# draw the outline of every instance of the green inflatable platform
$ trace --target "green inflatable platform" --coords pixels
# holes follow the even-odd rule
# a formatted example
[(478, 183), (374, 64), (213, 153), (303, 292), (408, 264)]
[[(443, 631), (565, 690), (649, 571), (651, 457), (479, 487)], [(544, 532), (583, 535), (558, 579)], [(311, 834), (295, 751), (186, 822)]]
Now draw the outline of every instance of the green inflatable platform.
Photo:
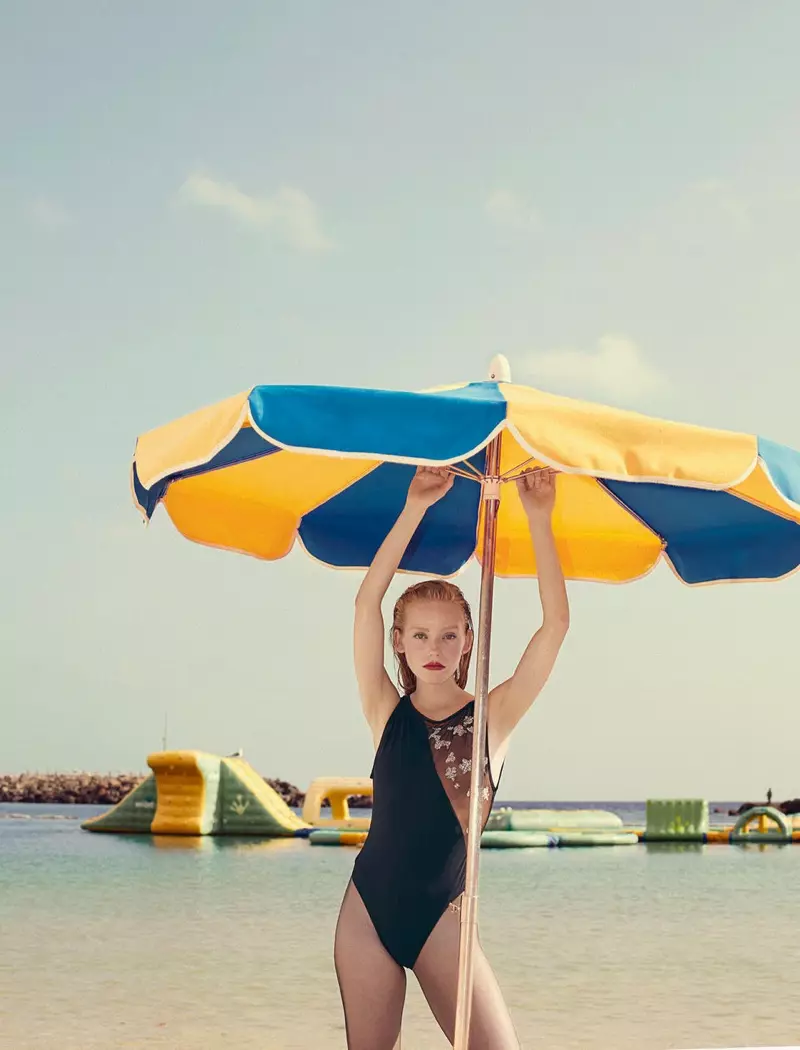
[(163, 835), (258, 835), (268, 837), (306, 835), (310, 829), (248, 763), (240, 757), (221, 757), (198, 751), (172, 751), (153, 754), (147, 757), (152, 774), (108, 812), (85, 822), (82, 827), (90, 831)]
[(88, 830), (120, 833), (149, 834), (157, 805), (157, 791), (155, 775), (151, 774), (110, 810), (99, 816), (85, 821), (81, 826)]

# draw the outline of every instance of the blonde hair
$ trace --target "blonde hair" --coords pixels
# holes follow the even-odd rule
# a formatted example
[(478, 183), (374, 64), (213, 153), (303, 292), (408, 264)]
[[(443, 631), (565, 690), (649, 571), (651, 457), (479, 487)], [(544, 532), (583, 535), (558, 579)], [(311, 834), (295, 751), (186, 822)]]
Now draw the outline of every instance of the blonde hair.
[[(453, 584), (439, 579), (423, 581), (408, 588), (398, 599), (394, 607), (391, 635), (392, 647), (397, 664), (397, 681), (403, 695), (410, 695), (416, 690), (417, 680), (408, 663), (405, 654), (397, 651), (396, 644), (397, 633), (403, 630), (405, 622), (405, 613), (408, 605), (416, 600), (448, 601), (458, 605), (464, 617), (465, 629), (470, 634), (474, 634), (471, 609), (461, 590)], [(471, 658), (472, 647), (462, 654), (454, 679), (460, 688), (465, 689)]]

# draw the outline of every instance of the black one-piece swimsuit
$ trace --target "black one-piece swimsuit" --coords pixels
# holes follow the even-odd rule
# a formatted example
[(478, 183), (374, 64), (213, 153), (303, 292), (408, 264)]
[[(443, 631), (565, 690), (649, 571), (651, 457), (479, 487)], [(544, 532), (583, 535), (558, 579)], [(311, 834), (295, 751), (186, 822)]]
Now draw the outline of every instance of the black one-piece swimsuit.
[[(474, 713), (474, 700), (446, 719), (438, 721), (429, 720), (416, 709), (408, 696), (401, 698), (387, 722), (376, 753), (372, 772), (374, 796), (370, 832), (354, 866), (353, 881), (383, 945), (398, 964), (412, 969), (430, 933), (450, 903), (456, 901), (464, 891)], [(487, 745), (481, 790), (482, 812), (481, 829), (485, 826), (498, 786), (492, 781)]]

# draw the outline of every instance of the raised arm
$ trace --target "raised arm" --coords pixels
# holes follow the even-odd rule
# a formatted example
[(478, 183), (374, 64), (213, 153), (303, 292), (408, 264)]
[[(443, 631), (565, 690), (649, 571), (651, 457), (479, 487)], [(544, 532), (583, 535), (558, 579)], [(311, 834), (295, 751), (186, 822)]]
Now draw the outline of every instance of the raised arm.
[(399, 517), (378, 550), (356, 596), (354, 626), (354, 656), (356, 676), (363, 709), (377, 745), (386, 723), (400, 697), (386, 671), (384, 659), (385, 628), (381, 604), (409, 543), (429, 507), (443, 497), (453, 484), (453, 476), (444, 468), (418, 468), (410, 486), (405, 505)]
[(535, 700), (550, 675), (569, 626), (569, 607), (564, 578), (554, 540), (551, 521), (555, 500), (556, 472), (545, 469), (527, 472), (516, 482), (527, 517), (536, 557), (539, 591), (543, 617), (541, 626), (532, 637), (512, 677), (492, 690), (489, 699), (489, 713), (492, 753), (504, 753), (511, 732)]

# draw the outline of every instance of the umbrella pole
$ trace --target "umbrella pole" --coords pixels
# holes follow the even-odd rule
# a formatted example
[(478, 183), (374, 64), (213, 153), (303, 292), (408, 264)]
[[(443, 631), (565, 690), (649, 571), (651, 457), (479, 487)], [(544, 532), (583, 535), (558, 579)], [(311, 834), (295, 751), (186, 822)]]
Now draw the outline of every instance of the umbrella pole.
[(468, 1050), (472, 1007), (473, 957), (477, 928), (478, 882), (482, 806), (483, 760), (486, 752), (488, 687), (496, 546), (497, 519), (499, 502), (500, 435), (487, 446), (482, 496), (484, 504), (482, 538), (482, 566), (476, 649), (476, 682), (469, 812), (467, 835), (467, 860), (465, 890), (462, 900), (454, 1045), (454, 1050)]

